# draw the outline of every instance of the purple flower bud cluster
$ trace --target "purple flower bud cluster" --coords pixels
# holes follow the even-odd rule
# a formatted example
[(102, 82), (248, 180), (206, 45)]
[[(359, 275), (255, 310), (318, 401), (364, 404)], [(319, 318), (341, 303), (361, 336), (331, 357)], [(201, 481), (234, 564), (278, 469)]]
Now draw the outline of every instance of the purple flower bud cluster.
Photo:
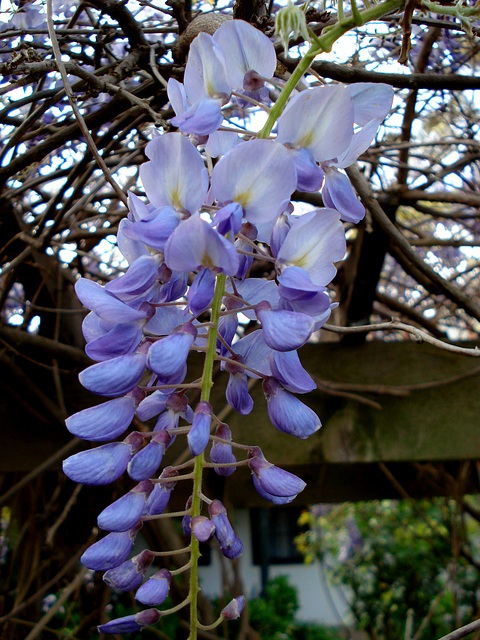
[[(119, 224), (117, 244), (129, 265), (125, 273), (102, 286), (82, 277), (76, 283), (77, 296), (90, 312), (82, 323), (87, 353), (96, 362), (79, 375), (83, 387), (109, 400), (71, 416), (65, 423), (72, 435), (101, 444), (64, 460), (64, 472), (74, 481), (97, 486), (113, 482), (126, 472), (137, 485), (99, 513), (98, 526), (108, 534), (83, 553), (82, 563), (90, 569), (105, 571), (104, 580), (115, 590), (136, 590), (137, 601), (155, 608), (167, 598), (171, 574), (162, 568), (145, 581), (156, 554), (148, 549), (130, 558), (134, 539), (145, 520), (163, 516), (176, 481), (194, 482), (194, 489), (185, 509), (182, 526), (194, 546), (215, 538), (221, 553), (231, 560), (240, 557), (243, 547), (231, 524), (224, 506), (195, 490), (195, 475), (169, 466), (161, 470), (164, 453), (177, 437), (184, 438), (196, 470), (209, 446), (210, 464), (219, 475), (230, 475), (238, 465), (249, 465), (255, 490), (274, 504), (289, 503), (306, 485), (301, 479), (267, 461), (258, 447), (235, 443), (228, 425), (218, 419), (208, 399), (212, 378), (190, 382), (187, 360), (191, 351), (204, 352), (228, 374), (226, 402), (243, 416), (253, 411), (248, 379), (261, 379), (271, 422), (278, 430), (304, 440), (321, 427), (319, 417), (296, 396), (310, 392), (316, 385), (301, 363), (297, 352), (327, 320), (333, 307), (327, 287), (336, 275), (335, 262), (343, 259), (347, 247), (342, 219), (355, 223), (364, 213), (343, 170), (368, 147), (393, 101), (390, 87), (382, 85), (328, 85), (294, 94), (280, 118), (275, 140), (219, 130), (223, 122), (222, 107), (232, 99), (267, 100), (266, 85), (275, 72), (276, 58), (271, 40), (245, 22), (234, 20), (224, 23), (212, 37), (202, 32), (191, 45), (183, 84), (170, 79), (167, 93), (177, 116), (171, 121), (181, 132), (158, 135), (144, 148), (148, 159), (139, 170), (147, 201), (130, 192), (128, 216)], [(127, 633), (157, 622), (162, 612), (154, 608), (100, 626), (103, 633)], [(327, 206), (300, 215), (290, 201), (295, 189), (320, 190)], [(239, 616), (245, 600), (237, 597), (223, 611), (224, 619)], [(256, 259), (272, 266), (267, 278), (249, 277)], [(156, 421), (150, 430), (126, 434), (134, 417), (141, 421)], [(239, 313), (256, 323), (256, 329), (246, 332)], [(209, 173), (203, 153), (220, 158)], [(190, 408), (191, 392), (202, 389), (201, 402)]]

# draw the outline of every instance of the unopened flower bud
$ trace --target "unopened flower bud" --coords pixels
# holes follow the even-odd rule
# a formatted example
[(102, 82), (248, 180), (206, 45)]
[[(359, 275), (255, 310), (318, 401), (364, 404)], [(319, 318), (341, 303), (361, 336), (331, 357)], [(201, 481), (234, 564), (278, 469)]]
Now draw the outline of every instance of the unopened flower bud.
[(203, 401), (198, 403), (196, 408), (191, 429), (187, 437), (188, 442), (192, 456), (199, 456), (203, 451), (208, 443), (210, 431), (210, 426), (212, 414), (212, 406), (207, 402)]
[(191, 528), (195, 536), (199, 542), (207, 542), (213, 535), (215, 531), (215, 525), (209, 519), (204, 516), (199, 515), (192, 518), (191, 523)]
[(144, 511), (147, 499), (153, 489), (153, 484), (148, 480), (144, 480), (129, 492), (104, 509), (99, 515), (97, 521), (99, 527), (105, 530), (121, 532), (129, 530), (137, 524), (141, 517)]
[(105, 624), (98, 627), (98, 632), (105, 634), (116, 634), (133, 633), (139, 631), (144, 627), (153, 625), (160, 619), (161, 613), (155, 609), (148, 609), (135, 614), (112, 620)]
[(299, 7), (293, 4), (292, 0), (289, 0), (287, 6), (280, 10), (276, 15), (275, 28), (275, 34), (280, 34), (286, 55), (288, 55), (288, 50), (290, 35), (293, 31), (293, 37), (298, 38), (301, 34), (305, 40), (309, 42), (310, 38), (306, 22), (305, 12)]
[(242, 595), (236, 598), (235, 598), (222, 610), (221, 614), (225, 620), (231, 620), (239, 618), (245, 606), (246, 601), (245, 596)]
[(107, 585), (118, 591), (127, 591), (139, 587), (143, 579), (143, 576), (154, 559), (154, 555), (149, 550), (145, 550), (131, 559), (108, 571), (104, 574), (103, 578)]
[(171, 580), (171, 573), (166, 569), (162, 569), (155, 574), (140, 587), (136, 593), (135, 599), (144, 604), (152, 606), (156, 606), (162, 604), (167, 597)]

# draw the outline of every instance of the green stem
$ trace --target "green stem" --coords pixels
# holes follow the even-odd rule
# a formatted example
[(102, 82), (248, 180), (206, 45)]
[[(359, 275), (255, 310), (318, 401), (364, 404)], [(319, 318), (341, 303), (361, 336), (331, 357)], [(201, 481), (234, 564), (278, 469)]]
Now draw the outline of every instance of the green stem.
[(357, 12), (357, 16), (350, 15), (327, 30), (313, 43), (308, 51), (300, 61), (282, 90), (275, 104), (272, 108), (264, 126), (258, 135), (258, 138), (268, 138), (277, 120), (283, 111), (291, 94), (302, 77), (318, 54), (331, 51), (333, 45), (342, 35), (358, 26), (356, 21), (361, 20), (362, 24), (378, 19), (389, 13), (405, 7), (405, 0), (386, 0), (361, 12)]
[[(212, 303), (211, 316), (211, 325), (208, 332), (206, 353), (202, 379), (201, 401), (209, 401), (211, 388), (213, 384), (212, 375), (216, 352), (217, 331), (221, 305), (225, 288), (226, 276), (222, 273), (217, 276), (215, 292)], [(197, 640), (198, 618), (197, 612), (199, 587), (198, 582), (198, 563), (200, 555), (198, 539), (191, 533), (191, 556), (190, 589), (189, 595), (190, 601), (190, 632), (188, 640)], [(202, 489), (202, 479), (204, 464), (204, 454), (202, 453), (195, 458), (193, 491), (191, 513), (191, 518), (200, 515), (201, 503), (200, 496)]]
[(362, 15), (361, 14), (357, 6), (356, 1), (357, 0), (351, 0), (351, 2), (352, 16), (354, 20), (356, 25), (360, 26), (364, 24)]
[(458, 7), (456, 4), (447, 6), (427, 0), (421, 0), (420, 5), (421, 8), (443, 15), (454, 16), (458, 17), (459, 13), (463, 17), (478, 17), (480, 13), (479, 7), (475, 5), (471, 7), (465, 6)]

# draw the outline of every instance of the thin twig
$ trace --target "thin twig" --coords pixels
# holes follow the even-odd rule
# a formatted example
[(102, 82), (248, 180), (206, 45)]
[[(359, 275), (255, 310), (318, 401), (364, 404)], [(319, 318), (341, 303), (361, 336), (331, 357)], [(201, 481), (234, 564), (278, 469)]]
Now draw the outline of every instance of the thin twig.
[(461, 627), (446, 635), (438, 639), (440, 640), (458, 640), (465, 637), (470, 634), (480, 629), (480, 619), (478, 619), (473, 622)]
[(67, 97), (74, 113), (78, 124), (85, 138), (89, 148), (103, 173), (107, 182), (111, 185), (119, 199), (122, 201), (125, 206), (129, 206), (127, 198), (117, 183), (111, 175), (103, 159), (100, 155), (96, 147), (95, 143), (83, 118), (76, 104), (76, 98), (69, 82), (65, 66), (63, 62), (61, 53), (55, 31), (53, 20), (53, 0), (47, 0), (46, 9), (47, 25), (54, 55), (64, 86)]
[(42, 617), (25, 639), (26, 640), (34, 640), (43, 630), (48, 623), (60, 609), (74, 591), (81, 586), (82, 582), (87, 571), (87, 568), (83, 567), (71, 583), (64, 588), (56, 601), (46, 614)]
[(358, 333), (362, 333), (374, 331), (383, 331), (387, 332), (394, 331), (403, 331), (415, 336), (419, 342), (425, 342), (449, 352), (470, 357), (480, 357), (480, 350), (478, 347), (470, 348), (461, 347), (447, 343), (432, 336), (422, 330), (402, 322), (396, 319), (393, 319), (389, 322), (366, 325), (345, 327), (326, 324), (323, 327), (325, 330), (341, 334)]
[(78, 483), (59, 517), (53, 525), (48, 529), (45, 540), (46, 544), (52, 548), (54, 539), (56, 532), (61, 525), (66, 519), (71, 508), (75, 503), (80, 492), (84, 485)]
[(0, 506), (6, 502), (14, 495), (25, 486), (44, 471), (51, 467), (53, 465), (76, 447), (80, 441), (78, 438), (74, 438), (42, 463), (34, 469), (6, 492), (0, 496)]

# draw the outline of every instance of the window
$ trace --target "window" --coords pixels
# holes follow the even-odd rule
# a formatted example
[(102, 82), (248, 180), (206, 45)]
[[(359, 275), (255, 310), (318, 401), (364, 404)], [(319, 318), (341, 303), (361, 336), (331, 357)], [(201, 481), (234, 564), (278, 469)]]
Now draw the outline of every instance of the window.
[(296, 548), (294, 541), (295, 536), (301, 531), (297, 523), (302, 510), (294, 507), (285, 508), (281, 507), (275, 507), (270, 509), (250, 509), (250, 517), (253, 552), (253, 561), (255, 565), (272, 564), (303, 563), (303, 556)]

